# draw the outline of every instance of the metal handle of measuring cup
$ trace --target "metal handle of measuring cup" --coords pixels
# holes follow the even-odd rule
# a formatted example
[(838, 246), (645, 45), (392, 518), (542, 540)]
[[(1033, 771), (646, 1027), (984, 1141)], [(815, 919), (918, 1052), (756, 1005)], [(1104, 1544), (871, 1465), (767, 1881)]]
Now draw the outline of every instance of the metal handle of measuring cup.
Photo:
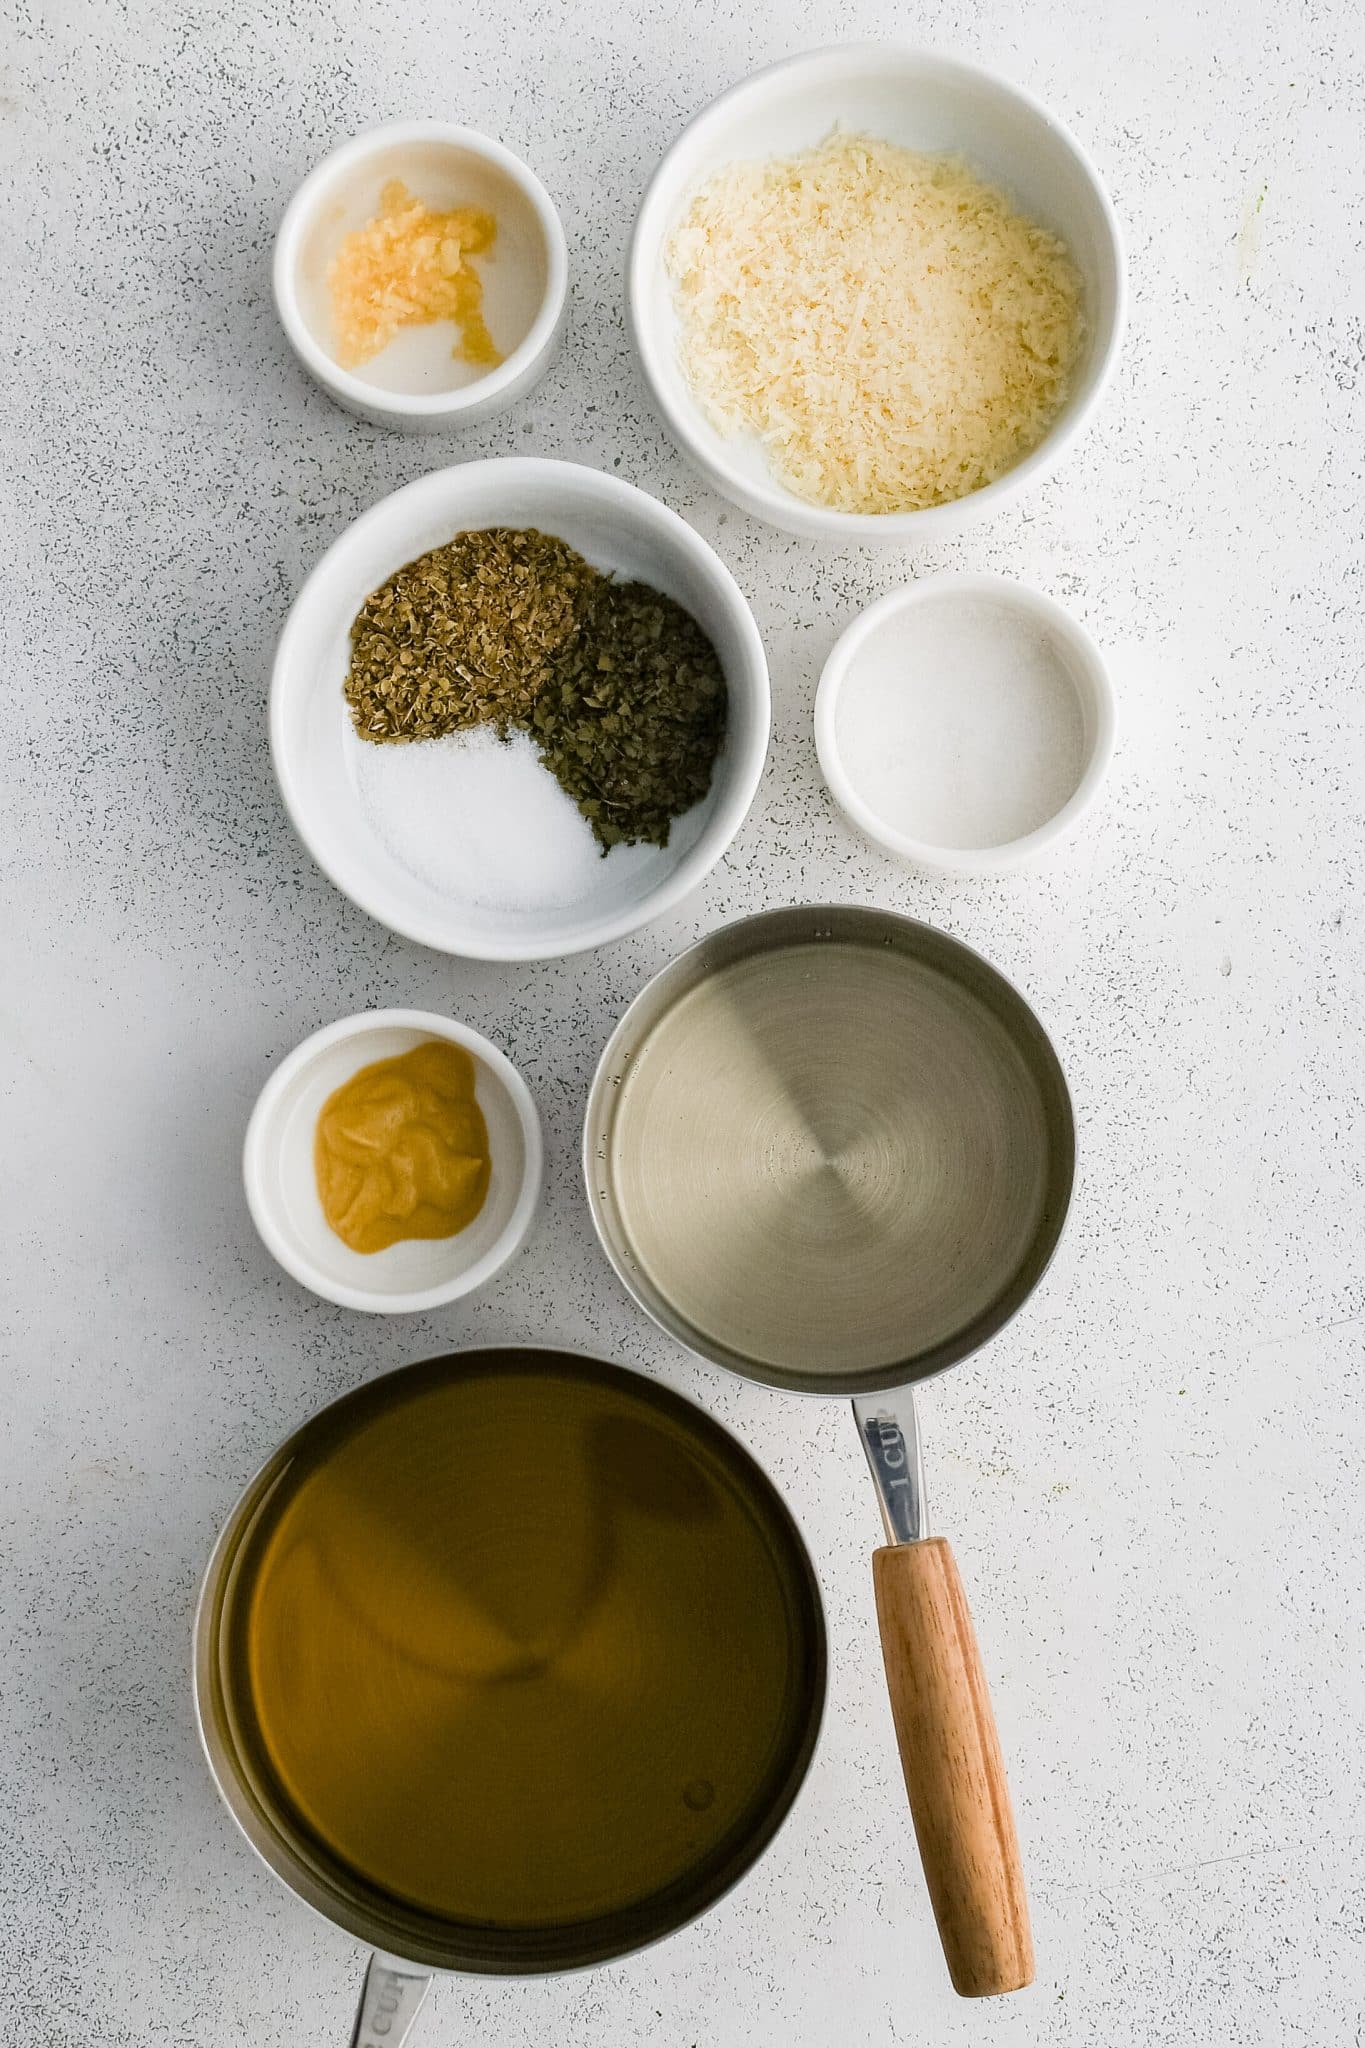
[(1034, 1979), (1034, 1959), (1023, 1871), (987, 1682), (965, 1593), (947, 1541), (929, 1536), (919, 1441), (912, 1398), (908, 1392), (855, 1403), (857, 1422), (879, 1496), (889, 1542), (873, 1555), (874, 1588), (886, 1676), (903, 1772), (927, 1885), (952, 1983), (961, 1996), (991, 1996), (1023, 1988)]
[(363, 1987), (359, 2011), (350, 2048), (403, 2048), (432, 1981), (431, 1974), (379, 1953), (372, 1955)]

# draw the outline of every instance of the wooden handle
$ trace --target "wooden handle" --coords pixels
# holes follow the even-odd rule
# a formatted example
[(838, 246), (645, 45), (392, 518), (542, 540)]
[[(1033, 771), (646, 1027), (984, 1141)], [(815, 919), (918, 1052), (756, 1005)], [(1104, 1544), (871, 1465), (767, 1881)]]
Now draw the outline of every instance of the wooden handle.
[(1033, 1980), (1034, 1962), (1024, 1881), (997, 1734), (973, 1625), (952, 1552), (944, 1539), (932, 1539), (877, 1549), (873, 1558), (875, 1597), (888, 1686), (905, 1781), (927, 1884), (954, 1989), (964, 1997), (986, 1996), (1021, 1989)]

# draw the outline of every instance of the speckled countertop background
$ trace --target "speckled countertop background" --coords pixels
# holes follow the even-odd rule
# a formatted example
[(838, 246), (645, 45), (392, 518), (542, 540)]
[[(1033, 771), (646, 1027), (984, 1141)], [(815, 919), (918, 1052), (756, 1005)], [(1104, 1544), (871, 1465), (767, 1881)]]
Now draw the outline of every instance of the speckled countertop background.
[[(701, 1925), (619, 1968), (533, 1987), (437, 1986), (422, 2042), (762, 2045), (1344, 2043), (1363, 2039), (1365, 1785), (1362, 1168), (1362, 392), (1362, 15), (1346, 0), (1279, 6), (802, 0), (444, 9), (427, 0), (237, 0), (233, 7), (18, 3), (3, 34), (6, 469), (0, 1055), (5, 1090), (0, 1755), (0, 2032), (54, 2048), (346, 2040), (362, 1957), (257, 1868), (209, 1788), (190, 1717), (186, 1643), (196, 1582), (217, 1525), (258, 1460), (319, 1402), (394, 1363), (474, 1339), (547, 1338), (599, 1349), (693, 1390), (742, 1432), (788, 1491), (810, 1537), (830, 1606), (834, 1673), (826, 1743), (797, 1813), (761, 1870)], [(837, 1406), (786, 1400), (704, 1373), (632, 1313), (597, 1253), (574, 1177), (578, 1121), (594, 1056), (625, 1001), (687, 940), (735, 911), (802, 897), (881, 901), (936, 921), (987, 952), (1028, 992), (1065, 1052), (1083, 1126), (1084, 1174), (1064, 1255), (1015, 1325), (923, 1399), (937, 1525), (955, 1536), (987, 1649), (1033, 1887), (1040, 1980), (1025, 1996), (969, 2007), (948, 1991), (905, 1817), (872, 1622), (868, 1559), (877, 1523), (854, 1432)], [(771, 57), (842, 36), (891, 31), (980, 57), (1039, 92), (1090, 145), (1128, 228), (1135, 302), (1125, 361), (1101, 423), (1057, 479), (964, 544), (904, 559), (822, 553), (731, 512), (688, 474), (636, 389), (620, 315), (623, 248), (642, 181), (684, 120), (724, 85)], [(681, 510), (722, 551), (753, 601), (773, 665), (777, 724), (761, 796), (736, 846), (686, 913), (594, 958), (511, 970), (442, 959), (389, 936), (336, 893), (299, 850), (272, 788), (263, 719), (270, 648), (291, 595), (328, 541), (377, 497), (443, 461), (515, 449), (613, 467)], [(462, 439), (403, 441), (351, 421), (304, 381), (278, 333), (267, 290), (270, 241), (287, 193), (326, 148), (380, 117), (451, 116), (496, 133), (534, 163), (564, 212), (574, 272), (571, 333), (547, 382), (508, 418)], [(986, 886), (892, 872), (837, 820), (819, 782), (809, 719), (819, 664), (856, 609), (909, 574), (983, 566), (1030, 578), (1073, 604), (1115, 656), (1123, 737), (1108, 801), (1048, 867)], [(528, 1252), (477, 1302), (419, 1321), (371, 1322), (313, 1301), (279, 1273), (253, 1235), (238, 1188), (239, 1138), (270, 1065), (325, 1020), (392, 1001), (451, 1010), (495, 1035), (530, 1078), (548, 1128), (549, 1212)]]

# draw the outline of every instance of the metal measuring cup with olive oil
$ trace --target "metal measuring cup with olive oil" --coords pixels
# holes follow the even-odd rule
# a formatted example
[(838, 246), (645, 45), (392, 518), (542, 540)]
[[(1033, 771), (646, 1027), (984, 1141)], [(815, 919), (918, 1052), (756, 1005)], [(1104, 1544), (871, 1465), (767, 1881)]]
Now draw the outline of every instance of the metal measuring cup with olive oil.
[(277, 1454), (242, 1500), (209, 1570), (197, 1634), (197, 1683), (206, 1743), (223, 1794), (265, 1859), (315, 1906), (377, 1947), (425, 1967), (522, 1972), (553, 1970), (618, 1954), (687, 1921), (728, 1887), (766, 1843), (794, 1796), (813, 1746), (825, 1675), (819, 1598), (804, 1548), (779, 1497), (728, 1433), (676, 1395), (619, 1369), (552, 1352), (493, 1350), (431, 1361), (384, 1377), (315, 1417)]

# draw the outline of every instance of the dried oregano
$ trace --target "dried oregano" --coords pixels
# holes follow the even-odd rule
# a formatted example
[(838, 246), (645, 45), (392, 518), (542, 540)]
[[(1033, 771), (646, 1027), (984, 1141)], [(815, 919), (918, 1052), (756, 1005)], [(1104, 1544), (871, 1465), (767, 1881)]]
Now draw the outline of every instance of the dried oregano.
[(359, 734), (381, 743), (435, 737), (490, 721), (503, 730), (526, 724), (549, 671), (549, 661), (575, 629), (581, 605), (601, 577), (572, 546), (533, 529), (491, 528), (466, 532), (406, 565), (368, 598), (351, 629), (351, 660), (344, 690)]
[(352, 627), (352, 656), (344, 690), (359, 735), (379, 743), (434, 738), (482, 723), (531, 732), (543, 761), (588, 820), (604, 853), (617, 843), (667, 844), (671, 822), (704, 797), (725, 731), (727, 698), (723, 671), (710, 640), (685, 608), (647, 585), (605, 578), (563, 541), (533, 530), (494, 528), (467, 532), (407, 565), (369, 598)]

